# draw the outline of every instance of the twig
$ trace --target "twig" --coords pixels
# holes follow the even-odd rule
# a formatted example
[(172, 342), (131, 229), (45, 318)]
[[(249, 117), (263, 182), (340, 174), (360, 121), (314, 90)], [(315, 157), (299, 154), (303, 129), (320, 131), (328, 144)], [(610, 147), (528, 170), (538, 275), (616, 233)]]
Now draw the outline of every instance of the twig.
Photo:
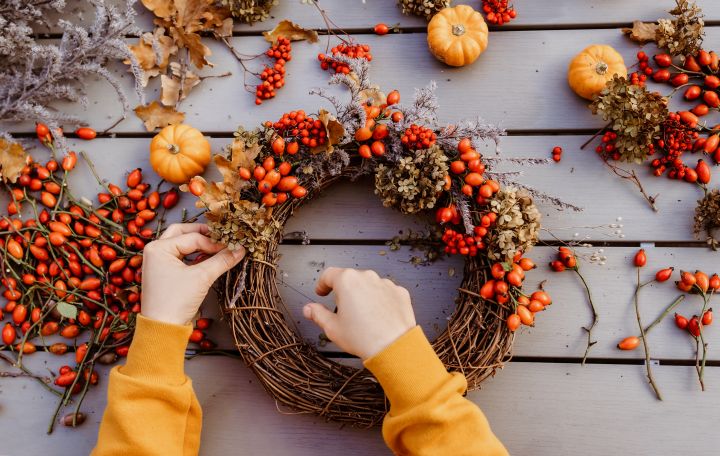
[(58, 391), (53, 388), (47, 383), (44, 378), (33, 373), (23, 365), (19, 365), (12, 360), (12, 359), (1, 353), (0, 354), (0, 359), (6, 362), (12, 366), (17, 368), (21, 370), (27, 377), (35, 379), (49, 391), (57, 396), (62, 396), (62, 394)]
[(599, 130), (589, 139), (582, 145), (580, 147), (581, 151), (583, 149), (589, 144), (598, 136), (609, 127), (613, 124), (610, 122)]
[(684, 300), (685, 295), (680, 295), (669, 305), (666, 308), (661, 315), (656, 318), (653, 322), (644, 329), (644, 331), (646, 334), (658, 324)]
[(608, 159), (604, 159), (605, 164), (619, 177), (629, 180), (636, 186), (642, 195), (648, 202), (653, 211), (657, 212), (658, 210), (655, 204), (657, 199), (658, 195), (652, 196), (648, 195), (645, 190), (639, 178), (634, 170), (628, 170), (609, 163)]
[(642, 324), (639, 307), (638, 296), (641, 285), (640, 280), (640, 268), (637, 268), (637, 284), (634, 295), (634, 304), (638, 326), (640, 330), (642, 340), (645, 354), (645, 363), (648, 380), (655, 393), (658, 400), (662, 400), (662, 397), (658, 387), (655, 382), (652, 373), (650, 358), (650, 353), (644, 328)]
[(587, 346), (584, 355), (582, 359), (581, 365), (585, 365), (589, 352), (590, 348), (598, 342), (596, 341), (592, 341), (592, 330), (596, 325), (598, 321), (599, 317), (591, 295), (591, 292), (589, 286), (583, 276), (579, 271), (579, 268), (573, 268), (574, 272), (578, 275), (582, 282), (585, 288), (588, 299), (588, 303), (592, 313), (592, 321), (589, 327), (583, 327), (587, 334)]

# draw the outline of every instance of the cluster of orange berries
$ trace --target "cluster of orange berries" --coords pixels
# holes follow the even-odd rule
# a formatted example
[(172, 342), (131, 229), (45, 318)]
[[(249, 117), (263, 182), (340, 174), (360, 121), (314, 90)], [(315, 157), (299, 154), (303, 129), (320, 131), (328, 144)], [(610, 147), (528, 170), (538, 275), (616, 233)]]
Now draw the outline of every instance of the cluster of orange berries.
[(386, 124), (378, 122), (389, 118), (396, 123), (401, 121), (403, 117), (402, 112), (398, 111), (393, 112), (387, 108), (400, 102), (400, 93), (396, 90), (392, 90), (386, 97), (386, 102), (379, 106), (368, 104), (362, 105), (365, 111), (366, 117), (365, 125), (355, 131), (354, 137), (357, 142), (361, 143), (358, 149), (359, 155), (363, 158), (368, 159), (374, 156), (378, 157), (384, 155), (386, 150), (384, 140), (389, 136), (390, 132)]
[(210, 328), (212, 324), (213, 320), (205, 317), (201, 317), (196, 320), (194, 328), (189, 337), (189, 342), (193, 343), (198, 344), (201, 350), (212, 350), (217, 346), (212, 340), (208, 339), (204, 331)]
[(265, 53), (268, 57), (275, 60), (273, 66), (265, 66), (260, 76), (261, 82), (256, 88), (256, 97), (255, 104), (260, 105), (265, 100), (272, 98), (276, 96), (276, 90), (282, 88), (285, 84), (285, 66), (286, 62), (291, 60), (291, 41), (281, 35), (270, 48)]
[(350, 74), (350, 68), (345, 64), (336, 60), (331, 56), (343, 55), (349, 58), (361, 58), (372, 62), (372, 55), (370, 52), (370, 46), (365, 44), (344, 44), (344, 43), (332, 48), (331, 51), (332, 55), (327, 55), (322, 53), (318, 54), (318, 59), (323, 70), (333, 69), (336, 74), (339, 73)]
[(471, 197), (475, 196), (477, 203), (481, 205), (486, 204), (489, 199), (500, 190), (500, 186), (498, 182), (484, 177), (485, 167), (481, 160), (481, 156), (472, 146), (470, 139), (464, 137), (458, 144), (459, 159), (451, 162), (450, 167), (451, 174), (458, 176), (462, 178), (461, 191), (464, 195)]
[(483, 0), (483, 10), (489, 23), (499, 25), (509, 22), (517, 16), (517, 13), (513, 6), (508, 6), (508, 0)]
[(566, 247), (561, 246), (558, 250), (557, 259), (549, 263), (550, 267), (553, 271), (557, 272), (561, 272), (567, 269), (573, 269), (577, 267), (577, 259), (575, 255), (572, 250)]
[(630, 80), (631, 84), (636, 85), (640, 87), (644, 87), (647, 79), (647, 75), (642, 72), (638, 71), (637, 71), (630, 74)]
[(414, 124), (411, 124), (409, 128), (406, 129), (401, 139), (401, 141), (404, 147), (409, 150), (418, 150), (427, 149), (433, 146), (437, 139), (436, 133), (432, 131), (432, 129)]
[[(448, 254), (459, 254), (465, 256), (469, 256), (473, 257), (477, 255), (479, 251), (484, 250), (486, 246), (484, 239), (488, 232), (488, 227), (476, 226), (473, 231), (472, 235), (461, 233), (446, 227), (441, 240), (445, 243), (444, 252)], [(493, 219), (497, 219), (495, 213), (489, 213), (495, 216)]]
[(276, 166), (276, 162), (273, 156), (269, 156), (264, 159), (263, 164), (257, 166), (251, 172), (248, 168), (241, 167), (239, 171), (240, 177), (247, 181), (254, 179), (257, 183), (257, 189), (263, 196), (261, 202), (267, 207), (271, 207), (286, 202), (290, 196), (297, 198), (304, 198), (307, 194), (307, 189), (299, 184), (297, 177), (291, 176), (292, 166), (289, 162), (285, 161)]
[(303, 110), (297, 110), (282, 114), (281, 119), (274, 123), (269, 121), (265, 122), (265, 127), (274, 129), (279, 136), (272, 144), (273, 150), (277, 155), (281, 155), (286, 152), (290, 155), (296, 154), (299, 150), (300, 145), (306, 146), (311, 148), (319, 146), (325, 145), (327, 141), (327, 133), (324, 125), (320, 120), (307, 115)]

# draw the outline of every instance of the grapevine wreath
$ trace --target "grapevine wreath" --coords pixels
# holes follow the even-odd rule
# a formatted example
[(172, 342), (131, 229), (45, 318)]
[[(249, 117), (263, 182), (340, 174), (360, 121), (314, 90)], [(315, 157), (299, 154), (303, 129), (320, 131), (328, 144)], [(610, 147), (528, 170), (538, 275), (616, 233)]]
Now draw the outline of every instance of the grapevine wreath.
[(463, 254), (466, 260), (457, 306), (445, 330), (432, 345), (448, 369), (464, 373), (472, 390), (495, 371), (510, 354), (514, 330), (522, 324), (532, 325), (535, 313), (551, 303), (547, 294), (540, 290), (528, 296), (521, 289), (525, 271), (534, 268), (533, 261), (522, 256), (537, 240), (541, 218), (526, 187), (506, 185), (506, 175), (486, 169), (494, 160), (483, 158), (474, 148), (487, 140), (497, 141), (502, 131), (477, 119), (439, 128), (436, 116), (437, 104), (433, 85), (417, 91), (413, 104), (400, 106), (397, 90), (385, 95), (368, 81), (369, 59), (337, 55), (338, 66), (349, 68), (332, 76), (331, 82), (348, 87), (351, 101), (347, 104), (321, 90), (313, 91), (333, 103), (336, 115), (322, 109), (315, 115), (295, 110), (252, 131), (240, 127), (226, 153), (213, 156), (223, 181), (210, 182), (198, 176), (181, 188), (198, 196), (197, 207), (203, 208), (213, 238), (233, 248), (246, 247), (248, 257), (219, 281), (222, 310), (228, 319), (241, 356), (280, 405), (333, 420), (367, 426), (378, 424), (388, 409), (382, 389), (370, 373), (326, 359), (288, 323), (288, 314), (277, 288), (278, 246), (282, 240), (284, 226), (297, 208), (340, 180), (374, 174), (376, 195), (387, 205), (408, 214), (433, 213), (441, 228), (445, 254)]

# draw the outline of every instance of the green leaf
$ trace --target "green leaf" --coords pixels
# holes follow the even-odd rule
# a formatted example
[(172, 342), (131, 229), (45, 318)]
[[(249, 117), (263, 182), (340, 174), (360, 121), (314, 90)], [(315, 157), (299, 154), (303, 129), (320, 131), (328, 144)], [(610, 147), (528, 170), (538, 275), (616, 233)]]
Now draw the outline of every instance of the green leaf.
[(73, 319), (77, 318), (78, 311), (75, 306), (65, 302), (59, 302), (56, 307), (59, 313), (64, 317), (69, 319)]

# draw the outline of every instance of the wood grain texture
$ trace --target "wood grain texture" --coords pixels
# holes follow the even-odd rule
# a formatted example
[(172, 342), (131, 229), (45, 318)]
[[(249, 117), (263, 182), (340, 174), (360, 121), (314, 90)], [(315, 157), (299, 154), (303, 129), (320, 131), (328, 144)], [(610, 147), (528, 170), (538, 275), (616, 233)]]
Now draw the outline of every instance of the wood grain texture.
[[(602, 127), (603, 121), (586, 109), (587, 102), (573, 94), (566, 82), (566, 68), (572, 57), (589, 44), (600, 42), (612, 45), (624, 56), (630, 66), (639, 47), (622, 36), (618, 29), (593, 30), (550, 30), (498, 32), (491, 35), (489, 48), (475, 64), (462, 68), (447, 68), (428, 53), (425, 33), (400, 34), (389, 37), (367, 36), (361, 40), (371, 45), (373, 55), (372, 78), (386, 90), (399, 89), (406, 103), (410, 101), (415, 88), (424, 87), (433, 79), (438, 85), (437, 95), (441, 101), (438, 114), (442, 122), (452, 122), (479, 117), (510, 130), (525, 132), (538, 131), (549, 133), (571, 130), (593, 130)], [(252, 127), (265, 120), (276, 120), (283, 112), (293, 109), (304, 109), (310, 113), (329, 104), (318, 97), (308, 95), (309, 89), (326, 86), (328, 74), (320, 69), (315, 55), (325, 50), (325, 45), (301, 43), (294, 45), (292, 61), (288, 63), (286, 85), (276, 98), (258, 107), (254, 105), (254, 94), (247, 93), (242, 82), (242, 69), (223, 45), (210, 41), (209, 46), (214, 54), (209, 58), (215, 65), (215, 69), (204, 71), (204, 75), (216, 75), (229, 71), (235, 74), (231, 77), (209, 79), (191, 93), (180, 108), (187, 113), (186, 122), (208, 133), (234, 131), (239, 124)], [(90, 83), (88, 90), (91, 101), (87, 108), (58, 102), (57, 108), (78, 115), (100, 131), (113, 124), (121, 114), (117, 97), (105, 82)], [(258, 37), (237, 37), (231, 40), (240, 52), (254, 54), (262, 52), (268, 44)], [(132, 114), (116, 128), (115, 132), (138, 133), (145, 131), (140, 120)], [(137, 102), (133, 93), (131, 77), (120, 63), (114, 67), (133, 103)], [(711, 42), (720, 40), (720, 27), (708, 27), (706, 41)], [(159, 81), (154, 81), (147, 89), (147, 100), (156, 99)], [(6, 126), (13, 131), (32, 131), (32, 123)], [(719, 115), (715, 113), (705, 118), (711, 125), (717, 122)], [(345, 100), (346, 94), (338, 88), (331, 88), (329, 93), (335, 93)], [(689, 104), (674, 100), (673, 107), (687, 109)], [(661, 91), (668, 92), (668, 86), (662, 86)], [(647, 52), (653, 52), (651, 47), (646, 47)]]
[[(654, 21), (667, 15), (672, 3), (643, 0), (624, 2), (620, 0), (609, 0), (600, 2), (567, 0), (555, 0), (551, 6), (531, 0), (515, 0), (513, 4), (518, 12), (517, 18), (504, 26), (490, 28), (494, 30), (507, 30), (529, 27), (555, 28), (560, 27), (573, 27), (624, 26), (633, 20)], [(338, 2), (320, 1), (321, 6), (338, 27), (349, 31), (372, 33), (372, 27), (379, 21), (405, 29), (425, 28), (427, 22), (422, 18), (402, 14), (395, 0), (347, 0)], [(266, 22), (251, 24), (236, 23), (235, 30), (240, 33), (258, 33), (272, 28), (282, 19), (288, 18), (304, 27), (322, 30), (327, 28), (318, 11), (311, 5), (292, 0), (284, 0), (272, 9), (270, 18)], [(92, 18), (87, 5), (77, 0), (67, 0), (68, 5), (65, 16), (87, 24)], [(703, 9), (706, 21), (710, 23), (720, 21), (720, 5), (710, 0), (701, 0), (697, 2)], [(152, 15), (138, 2), (135, 8), (138, 13), (137, 23), (144, 31), (152, 28)], [(479, 10), (479, 1), (457, 0), (452, 5), (467, 4)], [(121, 4), (122, 0), (109, 0), (109, 4)], [(53, 34), (60, 31), (52, 29)]]
[[(665, 402), (656, 402), (645, 382), (641, 366), (601, 365), (587, 366), (539, 363), (511, 363), (494, 378), (485, 382), (482, 389), (467, 396), (484, 411), (494, 431), (512, 454), (554, 455), (561, 454), (583, 454), (593, 456), (612, 454), (715, 454), (716, 405), (720, 399), (720, 390), (711, 386), (720, 382), (720, 368), (709, 368), (705, 376), (711, 388), (703, 394), (698, 390), (694, 372), (689, 367), (663, 366), (655, 367), (656, 378), (665, 396)], [(204, 412), (201, 455), (237, 454), (308, 455), (390, 455), (381, 440), (379, 428), (364, 430), (327, 423), (316, 417), (280, 413), (249, 370), (236, 360), (220, 357), (202, 357), (187, 362), (186, 371), (191, 378)], [(103, 371), (100, 387), (90, 393), (83, 408), (89, 415), (88, 421), (78, 429), (59, 427), (52, 436), (45, 436), (44, 431), (54, 399), (43, 389), (27, 379), (4, 379), (0, 386), (0, 419), (13, 421), (13, 426), (0, 426), (4, 454), (43, 454), (63, 448), (75, 454), (88, 454), (96, 440), (97, 429), (106, 400), (107, 377)], [(62, 362), (56, 358), (44, 359), (39, 355), (32, 360), (40, 368), (45, 362), (55, 367)]]

